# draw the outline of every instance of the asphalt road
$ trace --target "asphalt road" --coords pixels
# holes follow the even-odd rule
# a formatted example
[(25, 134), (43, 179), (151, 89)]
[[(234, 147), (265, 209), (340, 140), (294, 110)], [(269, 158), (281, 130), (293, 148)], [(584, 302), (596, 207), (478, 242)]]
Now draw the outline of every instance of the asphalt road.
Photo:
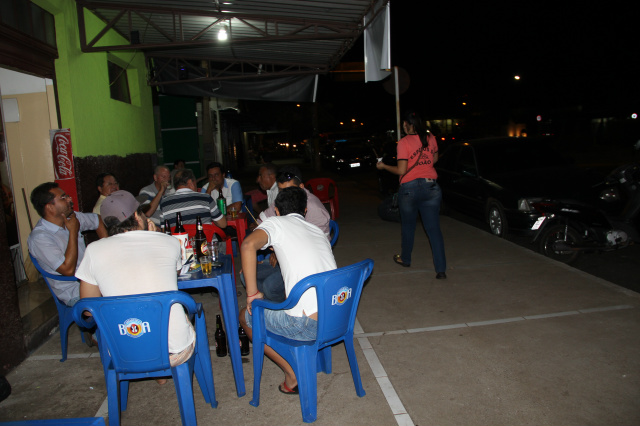
[[(593, 275), (629, 289), (640, 293), (640, 245), (632, 245), (627, 248), (611, 252), (601, 253), (585, 253), (571, 266)], [(362, 171), (362, 172), (336, 176), (336, 180), (349, 179), (357, 181), (361, 187), (378, 192), (378, 182), (375, 172)], [(448, 216), (489, 232), (487, 224), (458, 212), (451, 211)], [(525, 248), (536, 251), (537, 247), (531, 243), (531, 237), (515, 236), (510, 235), (507, 239)]]

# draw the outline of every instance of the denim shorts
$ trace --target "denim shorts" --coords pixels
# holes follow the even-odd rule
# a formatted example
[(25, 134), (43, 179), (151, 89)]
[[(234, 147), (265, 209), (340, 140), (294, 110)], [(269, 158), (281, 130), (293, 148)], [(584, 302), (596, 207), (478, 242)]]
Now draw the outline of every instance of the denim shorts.
[[(264, 309), (265, 326), (268, 331), (293, 340), (304, 341), (311, 341), (316, 340), (317, 334), (317, 321), (306, 316), (298, 317), (290, 316), (283, 310), (276, 310)], [(245, 312), (245, 319), (250, 328), (252, 324), (252, 317), (247, 309)]]

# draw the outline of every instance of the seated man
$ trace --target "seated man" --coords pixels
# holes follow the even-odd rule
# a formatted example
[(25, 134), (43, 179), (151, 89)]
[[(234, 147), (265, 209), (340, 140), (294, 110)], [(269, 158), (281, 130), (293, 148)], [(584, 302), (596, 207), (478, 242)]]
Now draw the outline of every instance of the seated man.
[[(275, 202), (276, 216), (267, 219), (243, 241), (241, 249), (242, 266), (245, 275), (247, 294), (247, 307), (240, 312), (240, 322), (247, 335), (252, 339), (251, 320), (251, 304), (254, 299), (263, 299), (263, 294), (257, 289), (256, 274), (256, 253), (259, 249), (272, 247), (280, 262), (287, 296), (300, 280), (310, 275), (336, 269), (336, 263), (328, 240), (322, 230), (304, 220), (307, 198), (304, 190), (296, 187), (289, 187), (279, 192)], [(315, 289), (309, 289), (304, 293), (295, 307), (286, 311), (264, 310), (265, 323), (267, 330), (291, 339), (303, 341), (315, 340), (317, 333), (317, 301)], [(264, 353), (279, 366), (285, 374), (285, 380), (279, 387), (280, 391), (287, 394), (298, 394), (296, 377), (291, 367), (277, 352), (267, 346)]]
[[(95, 230), (100, 238), (107, 237), (107, 232), (99, 214), (73, 212), (73, 200), (54, 182), (47, 182), (35, 187), (30, 196), (32, 205), (41, 217), (28, 238), (28, 245), (29, 251), (36, 259), (42, 268), (49, 273), (67, 276), (73, 276), (84, 255), (86, 247), (81, 231)], [(51, 280), (50, 285), (55, 295), (68, 306), (73, 306), (79, 298), (79, 282)]]
[(100, 195), (94, 207), (92, 212), (96, 214), (100, 214), (100, 207), (105, 198), (111, 193), (119, 190), (119, 184), (117, 180), (113, 174), (109, 172), (105, 172), (98, 175), (96, 179), (96, 183), (98, 191)]
[[(182, 267), (180, 244), (176, 238), (156, 231), (156, 227), (151, 220), (147, 218), (133, 195), (126, 191), (117, 191), (110, 195), (103, 204), (101, 209), (110, 237), (93, 243), (88, 247), (83, 260), (76, 273), (80, 281), (80, 297), (106, 297), (159, 292), (177, 290), (177, 273)], [(181, 364), (190, 358), (194, 351), (195, 333), (181, 305), (173, 305), (169, 320), (169, 347), (171, 367)], [(163, 383), (167, 380), (161, 379), (158, 383)]]
[(176, 214), (180, 211), (183, 224), (195, 224), (197, 216), (200, 216), (203, 224), (208, 224), (214, 222), (218, 226), (223, 229), (227, 227), (226, 217), (220, 212), (214, 199), (209, 194), (197, 192), (195, 173), (189, 169), (182, 169), (177, 172), (174, 179), (176, 187), (175, 193), (164, 197), (160, 204), (161, 216), (161, 220), (169, 220), (170, 226), (175, 226)]
[(259, 168), (257, 182), (261, 190), (267, 194), (267, 207), (273, 204), (278, 193), (278, 187), (276, 181), (277, 173), (277, 169), (275, 165), (271, 163), (268, 163), (263, 165)]
[(170, 178), (171, 177), (169, 169), (165, 166), (161, 165), (156, 167), (153, 177), (154, 181), (140, 190), (139, 195), (144, 200), (142, 204), (145, 208), (145, 212), (146, 216), (151, 218), (155, 225), (160, 225), (160, 213), (159, 204), (163, 197), (172, 193)]
[[(329, 224), (330, 218), (330, 214), (319, 199), (313, 194), (305, 188), (302, 182), (302, 175), (300, 169), (295, 166), (283, 166), (279, 171), (277, 178), (277, 185), (280, 191), (289, 187), (298, 187), (304, 189), (307, 196), (307, 208), (305, 218), (306, 221), (319, 227), (329, 239), (330, 233)], [(275, 254), (271, 254), (268, 259), (257, 264), (257, 282), (258, 290), (263, 293), (264, 299), (277, 303), (279, 303), (285, 300), (285, 288), (283, 276)], [(275, 210), (275, 205), (271, 205), (268, 209), (262, 212), (259, 217), (258, 221), (261, 222), (276, 215)], [(241, 270), (240, 277), (244, 283), (243, 273)]]
[(224, 177), (223, 166), (219, 163), (216, 162), (208, 164), (206, 168), (208, 181), (202, 188), (201, 192), (210, 194), (213, 199), (217, 200), (221, 191), (223, 197), (226, 201), (227, 211), (232, 207), (235, 207), (238, 212), (240, 212), (244, 197), (240, 183), (236, 180)]

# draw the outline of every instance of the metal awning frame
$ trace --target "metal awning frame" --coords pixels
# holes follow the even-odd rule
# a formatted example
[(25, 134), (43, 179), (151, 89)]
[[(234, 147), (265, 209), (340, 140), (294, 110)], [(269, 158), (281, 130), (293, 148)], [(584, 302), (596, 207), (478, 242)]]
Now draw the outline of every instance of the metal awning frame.
[[(84, 53), (131, 50), (142, 50), (150, 64), (149, 84), (153, 86), (194, 82), (253, 79), (327, 73), (336, 66), (339, 61), (365, 29), (361, 19), (356, 23), (258, 15), (254, 14), (221, 12), (209, 10), (161, 7), (132, 3), (117, 3), (76, 0), (81, 49)], [(312, 63), (296, 61), (279, 61), (242, 57), (224, 57), (208, 53), (206, 48), (224, 42), (233, 50), (233, 46), (252, 45), (259, 49), (260, 44), (286, 42), (314, 42), (323, 40), (343, 40), (327, 61)], [(91, 40), (87, 40), (84, 9), (89, 10), (104, 22), (104, 26)], [(105, 35), (111, 30), (115, 30), (129, 42), (121, 44), (105, 44)], [(230, 36), (228, 41), (218, 41), (214, 33), (223, 21), (228, 28)], [(168, 67), (175, 68), (173, 75), (182, 77), (172, 81), (159, 81), (160, 71)], [(154, 33), (153, 39), (139, 32), (133, 25), (134, 19), (145, 23)], [(116, 14), (109, 20), (98, 11), (109, 10)], [(184, 24), (188, 20), (191, 26), (190, 36), (185, 35)], [(234, 29), (242, 26), (242, 36), (234, 35)], [(200, 21), (196, 31), (192, 28), (196, 21)], [(369, 8), (375, 7), (376, 2), (372, 0)], [(380, 8), (374, 12), (378, 13), (384, 8)]]

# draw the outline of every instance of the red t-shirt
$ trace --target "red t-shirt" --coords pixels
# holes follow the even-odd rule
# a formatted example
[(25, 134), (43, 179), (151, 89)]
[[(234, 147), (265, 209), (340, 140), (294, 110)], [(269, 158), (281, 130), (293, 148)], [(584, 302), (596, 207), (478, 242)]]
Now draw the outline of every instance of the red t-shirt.
[[(407, 135), (398, 142), (397, 149), (397, 160), (408, 160), (407, 170), (409, 172), (400, 177), (400, 182), (405, 183), (420, 178), (424, 178), (437, 179), (437, 173), (433, 166), (433, 157), (438, 151), (436, 139), (431, 133), (427, 135), (428, 144), (427, 148), (423, 150), (421, 141), (418, 135)], [(418, 164), (414, 166), (415, 162), (419, 162)]]

